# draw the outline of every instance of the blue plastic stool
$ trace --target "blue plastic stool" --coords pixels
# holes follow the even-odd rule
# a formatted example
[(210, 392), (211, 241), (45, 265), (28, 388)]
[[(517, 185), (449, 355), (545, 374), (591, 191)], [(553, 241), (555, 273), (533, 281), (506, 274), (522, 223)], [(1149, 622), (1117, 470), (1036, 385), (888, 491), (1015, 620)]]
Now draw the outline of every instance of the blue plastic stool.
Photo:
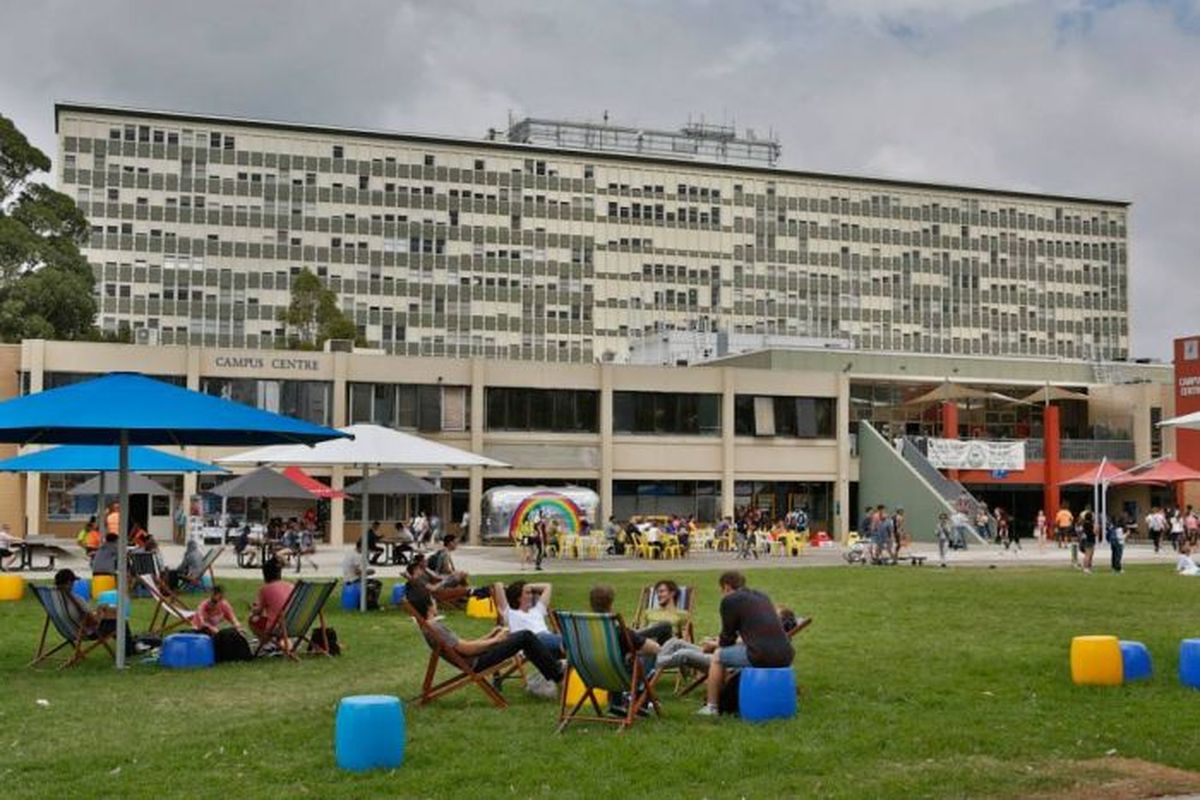
[(406, 583), (398, 583), (393, 587), (391, 595), (391, 601), (392, 605), (400, 605), (406, 600)]
[(352, 771), (393, 768), (400, 766), (403, 761), (406, 739), (405, 720), (401, 701), (396, 696), (376, 695), (343, 697), (338, 706), (335, 723), (335, 758), (339, 768)]
[(795, 717), (797, 710), (796, 685), (794, 672), (790, 666), (779, 668), (762, 668), (748, 667), (740, 671), (738, 692), (739, 700), (739, 715), (745, 720), (755, 722), (773, 719), (789, 719)]
[[(119, 594), (117, 590), (108, 590), (101, 593), (97, 600), (97, 605), (105, 605), (113, 607), (114, 609), (118, 606)], [(132, 604), (126, 604), (126, 619), (130, 618), (132, 608)]]
[(356, 610), (359, 608), (361, 595), (361, 581), (357, 581), (344, 584), (341, 595), (341, 607), (345, 610)]
[(212, 667), (215, 661), (212, 639), (208, 635), (193, 633), (176, 633), (168, 636), (164, 639), (158, 663), (164, 667), (178, 669)]
[(1179, 681), (1185, 686), (1200, 689), (1200, 637), (1181, 640), (1179, 663)]
[(1123, 670), (1123, 683), (1137, 680), (1148, 679), (1152, 676), (1152, 661), (1147, 648), (1143, 643), (1134, 641), (1120, 641), (1119, 646), (1122, 658)]
[(91, 580), (88, 578), (77, 578), (74, 583), (72, 589), (72, 593), (86, 602), (90, 602), (91, 596)]

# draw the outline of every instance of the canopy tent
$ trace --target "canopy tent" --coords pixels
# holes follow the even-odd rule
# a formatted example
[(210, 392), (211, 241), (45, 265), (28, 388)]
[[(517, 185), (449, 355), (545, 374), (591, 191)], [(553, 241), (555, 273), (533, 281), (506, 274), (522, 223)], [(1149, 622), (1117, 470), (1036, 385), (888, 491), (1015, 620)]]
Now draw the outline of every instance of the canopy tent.
[(345, 494), (356, 495), (365, 493), (380, 495), (432, 495), (443, 494), (444, 490), (432, 483), (400, 469), (392, 469), (375, 474), (364, 480), (357, 481), (345, 487)]
[[(89, 445), (65, 445), (40, 450), (0, 461), (0, 472), (48, 472), (52, 473), (91, 472), (115, 473), (119, 468), (119, 448), (115, 446)], [(131, 472), (164, 474), (179, 473), (226, 473), (225, 469), (216, 465), (175, 455), (149, 447), (135, 446), (129, 449), (129, 468)]]
[[(0, 441), (11, 443), (117, 445), (121, 512), (120, 529), (128, 528), (130, 459), (130, 445), (172, 445), (245, 446), (284, 442), (308, 444), (349, 435), (339, 431), (199, 393), (134, 373), (114, 373), (63, 387), (23, 396), (0, 403)], [(128, 579), (125, 569), (118, 570), (118, 620), (124, 620), (128, 607)], [(125, 625), (117, 625), (116, 668), (125, 667)], [(118, 539), (118, 563), (125, 563), (126, 536)]]
[(239, 476), (218, 485), (209, 492), (221, 498), (240, 497), (260, 497), (270, 499), (296, 499), (309, 500), (317, 498), (311, 491), (280, 473), (268, 467), (263, 467), (245, 475)]
[(1104, 459), (1098, 468), (1090, 468), (1068, 479), (1059, 482), (1059, 486), (1095, 486), (1110, 481), (1119, 475), (1123, 474), (1123, 470)]
[(1154, 463), (1148, 467), (1134, 472), (1128, 472), (1112, 479), (1109, 483), (1113, 486), (1138, 485), (1161, 485), (1200, 480), (1200, 472), (1185, 465), (1173, 459), (1165, 458)]
[[(97, 495), (101, 493), (102, 487), (116, 485), (119, 480), (119, 474), (107, 472), (97, 475), (73, 487), (68, 493), (73, 496), (86, 495)], [(173, 492), (161, 484), (132, 471), (129, 476), (128, 489), (129, 494), (169, 495)]]
[[(363, 482), (369, 479), (371, 467), (419, 467), (436, 468), (475, 467), (503, 467), (508, 465), (492, 459), (417, 436), (377, 425), (359, 424), (340, 429), (349, 439), (323, 442), (312, 448), (289, 446), (264, 447), (218, 460), (227, 464), (255, 464), (280, 463), (293, 465), (357, 467), (361, 469)], [(364, 491), (361, 497), (361, 528), (359, 549), (362, 575), (367, 575), (368, 548), (363, 545), (368, 525), (369, 492)], [(360, 593), (360, 611), (366, 611), (366, 591)]]
[(343, 499), (345, 496), (344, 492), (333, 489), (310, 476), (297, 466), (290, 466), (283, 471), (284, 476), (309, 492), (312, 496), (322, 499), (330, 500), (335, 499)]
[(1087, 400), (1089, 396), (1062, 387), (1046, 385), (1021, 398), (1020, 402), (1044, 405), (1054, 401), (1065, 400)]

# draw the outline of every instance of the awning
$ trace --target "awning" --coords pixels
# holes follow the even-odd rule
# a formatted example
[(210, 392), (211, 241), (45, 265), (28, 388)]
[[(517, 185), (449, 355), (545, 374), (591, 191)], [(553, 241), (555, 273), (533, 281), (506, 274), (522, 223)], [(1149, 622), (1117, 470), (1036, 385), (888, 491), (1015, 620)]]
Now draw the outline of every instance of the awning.
[(1173, 459), (1164, 459), (1139, 472), (1123, 475), (1112, 480), (1109, 484), (1114, 486), (1146, 484), (1155, 485), (1161, 485), (1200, 480), (1200, 472), (1185, 465)]
[(1111, 462), (1105, 461), (1101, 467), (1090, 468), (1068, 479), (1059, 482), (1059, 486), (1094, 486), (1103, 481), (1109, 481), (1121, 474), (1122, 470)]
[[(44, 472), (51, 473), (96, 472), (104, 471), (116, 473), (119, 468), (119, 447), (111, 445), (63, 445), (21, 455), (0, 462), (0, 472)], [(224, 468), (208, 463), (187, 458), (145, 446), (134, 446), (129, 448), (129, 468), (131, 472), (152, 473), (227, 473)], [(115, 490), (116, 482), (105, 485)]]

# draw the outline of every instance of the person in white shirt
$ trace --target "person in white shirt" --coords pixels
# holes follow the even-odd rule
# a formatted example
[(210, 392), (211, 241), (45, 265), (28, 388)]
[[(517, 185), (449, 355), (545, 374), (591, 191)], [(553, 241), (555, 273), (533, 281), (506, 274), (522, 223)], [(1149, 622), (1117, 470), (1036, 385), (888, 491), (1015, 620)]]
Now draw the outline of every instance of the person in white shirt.
[(1195, 576), (1200, 575), (1200, 568), (1192, 558), (1190, 554), (1191, 550), (1187, 544), (1183, 544), (1180, 549), (1180, 554), (1175, 571), (1179, 574), (1187, 576)]
[(518, 580), (506, 586), (499, 582), (494, 585), (494, 595), (499, 615), (512, 634), (528, 629), (537, 636), (550, 651), (556, 654), (563, 654), (562, 637), (550, 631), (547, 624), (552, 588), (550, 583), (528, 583)]

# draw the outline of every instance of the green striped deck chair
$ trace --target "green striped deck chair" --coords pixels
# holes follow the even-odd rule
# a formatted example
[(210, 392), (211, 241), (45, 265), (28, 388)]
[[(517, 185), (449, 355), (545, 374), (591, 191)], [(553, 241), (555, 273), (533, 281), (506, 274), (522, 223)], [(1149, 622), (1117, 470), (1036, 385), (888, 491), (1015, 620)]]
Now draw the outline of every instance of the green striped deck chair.
[[(70, 656), (59, 668), (71, 667), (83, 660), (92, 650), (102, 646), (115, 658), (115, 652), (109, 641), (115, 636), (115, 631), (89, 638), (85, 632), (83, 611), (68, 593), (53, 587), (36, 585), (32, 587), (36, 597), (47, 615), (35, 655), (29, 666), (38, 665), (64, 648), (70, 648)], [(47, 634), (52, 625), (64, 641), (47, 651), (46, 644)]]
[[(627, 728), (637, 719), (639, 710), (649, 703), (661, 715), (658, 699), (654, 691), (655, 676), (645, 674), (641, 657), (627, 657), (624, 653), (635, 653), (632, 640), (620, 616), (615, 614), (564, 612), (555, 611), (552, 615), (562, 636), (568, 663), (567, 675), (562, 684), (558, 732), (563, 731), (572, 721), (596, 721), (618, 725), (619, 731)], [(598, 688), (618, 696), (628, 692), (632, 700), (624, 717), (606, 716), (594, 694)], [(584, 692), (573, 708), (568, 709), (566, 690), (573, 671), (585, 687)], [(586, 716), (580, 713), (585, 702), (590, 702), (596, 716)]]
[[(301, 580), (295, 583), (288, 601), (267, 628), (269, 633), (261, 638), (254, 655), (260, 655), (267, 643), (274, 641), (288, 658), (298, 662), (298, 650), (301, 645), (308, 643), (310, 652), (326, 655), (330, 655), (327, 647), (328, 635), (323, 612), (324, 607), (338, 580), (313, 582)], [(321, 633), (319, 641), (314, 641), (311, 633), (315, 621)]]

